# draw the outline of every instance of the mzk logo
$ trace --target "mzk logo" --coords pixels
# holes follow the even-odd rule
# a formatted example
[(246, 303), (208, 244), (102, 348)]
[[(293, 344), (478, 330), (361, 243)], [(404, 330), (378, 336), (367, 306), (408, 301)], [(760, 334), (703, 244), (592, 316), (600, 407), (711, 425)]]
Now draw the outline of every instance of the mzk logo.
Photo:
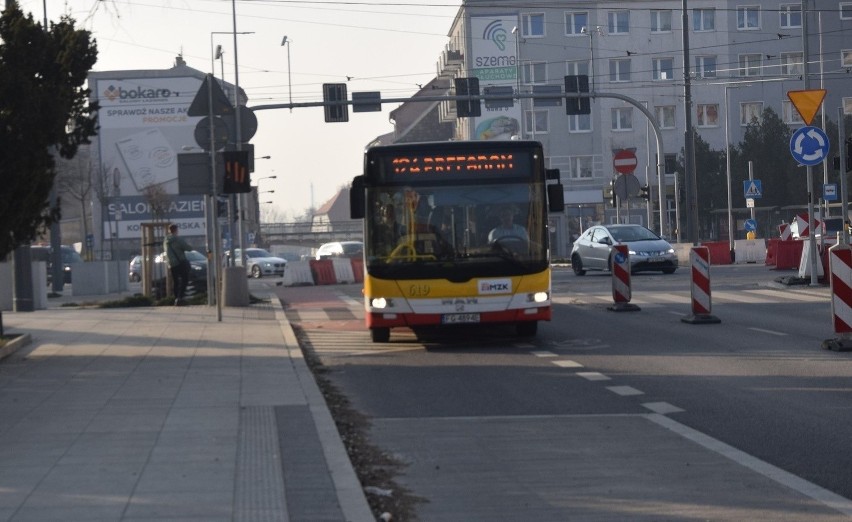
[(103, 94), (109, 101), (124, 100), (134, 100), (138, 101), (157, 100), (164, 98), (169, 98), (173, 96), (179, 96), (179, 92), (174, 92), (166, 88), (146, 88), (142, 86), (137, 86), (133, 89), (126, 89), (120, 86), (111, 85), (104, 90)]

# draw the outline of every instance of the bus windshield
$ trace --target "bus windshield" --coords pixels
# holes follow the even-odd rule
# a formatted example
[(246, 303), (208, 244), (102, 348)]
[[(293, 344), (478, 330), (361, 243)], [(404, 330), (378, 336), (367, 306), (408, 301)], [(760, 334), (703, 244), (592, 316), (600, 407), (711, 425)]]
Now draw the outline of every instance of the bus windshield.
[(376, 277), (392, 279), (423, 278), (442, 278), (454, 281), (464, 281), (474, 277), (520, 275), (542, 271), (547, 265), (547, 229), (543, 218), (546, 214), (543, 188), (540, 181), (486, 183), (469, 180), (463, 183), (407, 186), (393, 185), (374, 185), (367, 188), (365, 255), (368, 271)]

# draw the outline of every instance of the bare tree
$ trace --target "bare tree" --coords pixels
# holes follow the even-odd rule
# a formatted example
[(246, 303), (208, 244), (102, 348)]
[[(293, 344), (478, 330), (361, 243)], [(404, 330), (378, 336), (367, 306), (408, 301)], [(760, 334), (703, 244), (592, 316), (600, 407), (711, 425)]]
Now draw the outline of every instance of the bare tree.
[(91, 157), (88, 148), (81, 147), (75, 157), (69, 160), (64, 160), (60, 162), (56, 179), (57, 187), (62, 194), (69, 196), (80, 206), (80, 212), (82, 228), (84, 258), (90, 254), (85, 238), (89, 236), (89, 217), (88, 210), (94, 188), (93, 183)]

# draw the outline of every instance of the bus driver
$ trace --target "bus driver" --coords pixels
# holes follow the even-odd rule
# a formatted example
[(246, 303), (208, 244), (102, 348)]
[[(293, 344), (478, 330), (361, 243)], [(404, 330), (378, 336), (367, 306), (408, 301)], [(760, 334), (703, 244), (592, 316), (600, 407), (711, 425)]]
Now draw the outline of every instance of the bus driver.
[(500, 209), (499, 215), (500, 219), (499, 225), (490, 231), (488, 235), (488, 242), (492, 243), (504, 237), (511, 237), (521, 239), (525, 241), (529, 241), (529, 237), (527, 231), (523, 226), (513, 223), (514, 211), (512, 207), (507, 206)]

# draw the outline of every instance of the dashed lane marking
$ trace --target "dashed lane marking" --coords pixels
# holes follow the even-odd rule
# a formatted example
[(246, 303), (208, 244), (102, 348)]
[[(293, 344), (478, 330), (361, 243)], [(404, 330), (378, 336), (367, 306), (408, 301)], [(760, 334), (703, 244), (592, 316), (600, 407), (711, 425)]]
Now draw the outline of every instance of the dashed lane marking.
[(590, 381), (602, 381), (611, 380), (611, 378), (599, 372), (578, 372), (575, 374)]
[(569, 360), (560, 360), (551, 362), (555, 365), (564, 368), (581, 368), (584, 366), (577, 362)]
[(651, 411), (663, 415), (674, 413), (682, 412), (686, 410), (684, 410), (669, 403), (665, 402), (652, 402), (648, 403), (643, 403), (642, 406)]
[(630, 386), (623, 385), (625, 386), (612, 386), (606, 388), (619, 396), (629, 396), (644, 395), (644, 392)]
[(532, 351), (531, 354), (537, 357), (545, 358), (550, 357), (555, 357), (559, 356), (555, 353), (548, 351)]
[(772, 335), (781, 336), (787, 336), (788, 334), (784, 332), (781, 332), (764, 329), (755, 327), (748, 327), (748, 329), (758, 332), (765, 333)]

